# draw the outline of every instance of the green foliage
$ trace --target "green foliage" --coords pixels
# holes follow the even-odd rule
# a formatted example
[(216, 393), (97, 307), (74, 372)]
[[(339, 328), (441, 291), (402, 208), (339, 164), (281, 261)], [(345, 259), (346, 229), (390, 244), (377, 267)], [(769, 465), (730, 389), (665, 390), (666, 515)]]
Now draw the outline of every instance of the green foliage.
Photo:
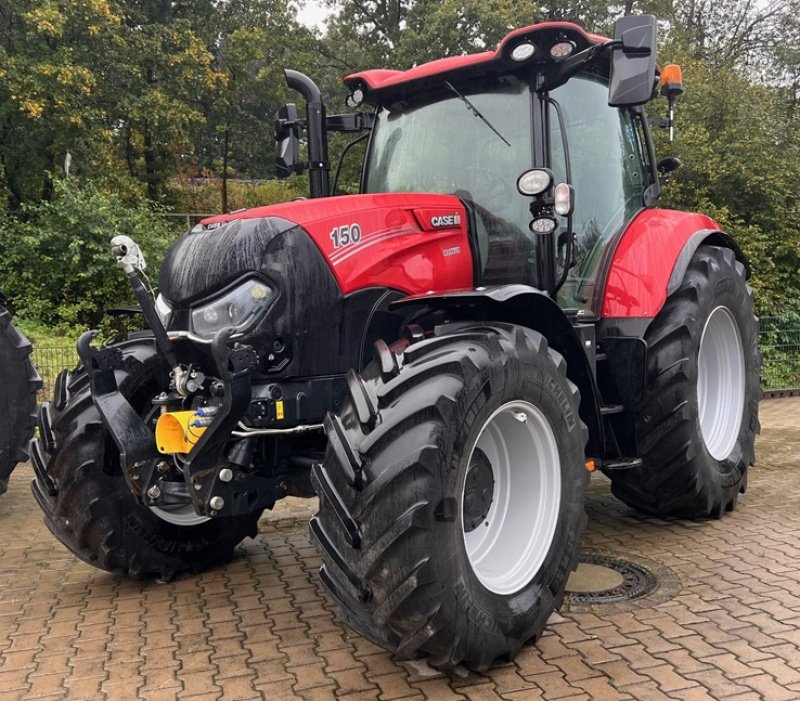
[[(263, 206), (289, 201), (308, 194), (307, 178), (300, 176), (293, 176), (285, 180), (245, 181), (228, 181), (228, 201), (230, 210)], [(218, 179), (203, 179), (181, 178), (171, 183), (172, 195), (175, 208), (181, 212), (201, 214), (217, 214), (220, 210), (222, 181)]]
[(120, 21), (106, 0), (48, 0), (41, 2), (26, 0), (0, 0), (3, 29), (0, 33), (0, 172), (10, 205), (15, 208), (24, 200), (34, 201), (51, 194), (50, 174), (61, 171), (67, 151), (71, 152), (77, 163), (87, 164), (97, 158), (110, 137), (98, 97), (111, 86), (104, 84), (100, 62), (114, 44)]
[(53, 200), (25, 206), (22, 217), (6, 215), (0, 221), (0, 275), (5, 293), (22, 317), (53, 327), (97, 326), (105, 317), (108, 307), (132, 304), (132, 295), (126, 277), (116, 265), (110, 251), (109, 241), (114, 235), (123, 234), (133, 237), (148, 257), (150, 274), (154, 275), (170, 241), (174, 237), (167, 222), (144, 206), (129, 207), (116, 194), (105, 191), (96, 183), (64, 180), (56, 182)]
[(794, 119), (787, 110), (786, 93), (751, 81), (735, 68), (721, 67), (712, 69), (707, 62), (674, 52), (683, 65), (687, 92), (677, 105), (678, 124), (677, 141), (670, 146), (659, 133), (659, 152), (677, 154), (683, 165), (665, 189), (663, 203), (677, 208), (700, 211), (712, 217), (736, 239), (751, 262), (753, 277), (751, 283), (756, 290), (758, 312), (763, 315), (778, 314), (793, 308), (799, 311), (800, 287), (800, 195), (797, 184), (800, 180), (800, 144)]

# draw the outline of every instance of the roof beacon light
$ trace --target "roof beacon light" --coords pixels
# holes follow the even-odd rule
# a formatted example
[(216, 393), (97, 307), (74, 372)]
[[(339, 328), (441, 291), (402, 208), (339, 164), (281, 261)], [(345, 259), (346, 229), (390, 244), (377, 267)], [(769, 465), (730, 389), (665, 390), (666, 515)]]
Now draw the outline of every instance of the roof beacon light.
[(574, 205), (573, 190), (572, 186), (566, 183), (559, 183), (554, 190), (554, 211), (559, 215), (565, 217), (569, 216), (573, 213)]
[(527, 60), (533, 56), (535, 52), (535, 47), (531, 42), (523, 41), (515, 46), (510, 55), (513, 61), (520, 62)]
[(562, 39), (551, 46), (550, 51), (550, 55), (552, 58), (559, 59), (568, 57), (574, 52), (576, 45), (573, 41)]
[(682, 70), (680, 66), (676, 64), (669, 64), (663, 68), (660, 79), (661, 93), (669, 97), (671, 95), (676, 97), (684, 92), (682, 77)]
[(517, 188), (520, 193), (524, 195), (533, 196), (539, 195), (547, 190), (552, 185), (553, 179), (553, 175), (551, 170), (542, 168), (544, 169), (535, 169), (524, 172), (518, 179), (517, 184)]
[(669, 142), (673, 143), (675, 129), (674, 125), (675, 121), (675, 103), (677, 99), (684, 91), (681, 66), (675, 64), (669, 64), (662, 69), (660, 80), (661, 88), (660, 93), (668, 98), (668, 118)]

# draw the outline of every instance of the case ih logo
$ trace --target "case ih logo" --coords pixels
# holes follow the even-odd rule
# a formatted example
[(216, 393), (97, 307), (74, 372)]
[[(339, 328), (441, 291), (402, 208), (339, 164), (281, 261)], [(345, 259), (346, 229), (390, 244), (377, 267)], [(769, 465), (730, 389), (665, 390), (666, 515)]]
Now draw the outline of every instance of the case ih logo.
[(437, 228), (451, 228), (460, 226), (461, 222), (461, 216), (458, 212), (453, 214), (433, 216), (430, 221), (432, 227)]

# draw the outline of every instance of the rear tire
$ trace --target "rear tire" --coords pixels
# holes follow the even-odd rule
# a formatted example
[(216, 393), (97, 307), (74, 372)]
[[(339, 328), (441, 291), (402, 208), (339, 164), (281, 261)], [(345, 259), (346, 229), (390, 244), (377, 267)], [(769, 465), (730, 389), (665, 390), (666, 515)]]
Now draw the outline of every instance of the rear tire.
[[(32, 459), (37, 477), (32, 486), (34, 494), (44, 513), (44, 522), (55, 537), (82, 560), (98, 568), (136, 578), (157, 577), (167, 580), (184, 571), (197, 572), (230, 559), (234, 548), (244, 537), (256, 535), (259, 512), (237, 517), (207, 520), (185, 511), (162, 514), (139, 502), (129, 489), (120, 468), (118, 451), (93, 404), (87, 374), (80, 367), (73, 373), (64, 371), (56, 384), (56, 394), (52, 404), (44, 404), (40, 413), (40, 436), (31, 445)], [(151, 342), (140, 339), (121, 344), (125, 361), (116, 374), (119, 389), (137, 410), (146, 411), (151, 399), (167, 385), (166, 369)]]
[(583, 455), (587, 432), (578, 415), (579, 391), (566, 377), (566, 364), (538, 332), (509, 325), (455, 325), (437, 328), (434, 337), (405, 348), (376, 343), (377, 356), (361, 376), (350, 375), (350, 395), (338, 417), (328, 419), (329, 444), (324, 464), (313, 473), (320, 497), (320, 512), (312, 519), (311, 534), (323, 554), (322, 580), (341, 605), (343, 619), (359, 632), (403, 658), (427, 655), (434, 666), (446, 668), (462, 663), (484, 670), (499, 656), (513, 656), (524, 643), (539, 636), (552, 612), (561, 606), (568, 574), (576, 567), (578, 543), (586, 521), (583, 503), (588, 476)]
[(0, 408), (0, 495), (6, 491), (9, 477), (16, 465), (28, 459), (27, 446), (36, 425), (36, 392), (41, 386), (41, 380), (30, 359), (31, 345), (27, 338), (11, 323), (11, 315), (4, 307), (0, 305), (0, 397), (2, 401)]
[(757, 348), (758, 322), (753, 313), (753, 293), (745, 281), (745, 268), (730, 249), (702, 245), (692, 258), (680, 287), (670, 296), (644, 336), (648, 344), (647, 389), (637, 412), (637, 433), (643, 465), (639, 468), (611, 474), (613, 493), (625, 503), (645, 513), (673, 517), (719, 517), (736, 506), (738, 494), (746, 489), (747, 468), (755, 462), (754, 439), (759, 430), (758, 405), (760, 398), (760, 356)]

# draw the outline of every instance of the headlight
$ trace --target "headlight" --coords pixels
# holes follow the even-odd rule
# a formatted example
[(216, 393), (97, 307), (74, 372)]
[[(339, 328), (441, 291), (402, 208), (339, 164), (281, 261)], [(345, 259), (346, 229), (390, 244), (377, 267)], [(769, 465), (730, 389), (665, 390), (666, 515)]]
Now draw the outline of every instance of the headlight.
[(221, 329), (227, 327), (233, 327), (238, 331), (242, 331), (251, 324), (258, 315), (266, 309), (273, 295), (272, 289), (262, 282), (251, 278), (211, 302), (192, 309), (191, 314), (191, 322), (192, 330), (198, 337), (211, 338)]
[(172, 309), (168, 302), (165, 299), (162, 294), (159, 293), (155, 301), (155, 309), (158, 317), (165, 328), (167, 328), (172, 314)]
[(548, 169), (542, 168), (525, 171), (518, 179), (517, 184), (518, 191), (522, 194), (529, 196), (536, 196), (541, 194), (547, 190), (553, 183), (553, 173)]

